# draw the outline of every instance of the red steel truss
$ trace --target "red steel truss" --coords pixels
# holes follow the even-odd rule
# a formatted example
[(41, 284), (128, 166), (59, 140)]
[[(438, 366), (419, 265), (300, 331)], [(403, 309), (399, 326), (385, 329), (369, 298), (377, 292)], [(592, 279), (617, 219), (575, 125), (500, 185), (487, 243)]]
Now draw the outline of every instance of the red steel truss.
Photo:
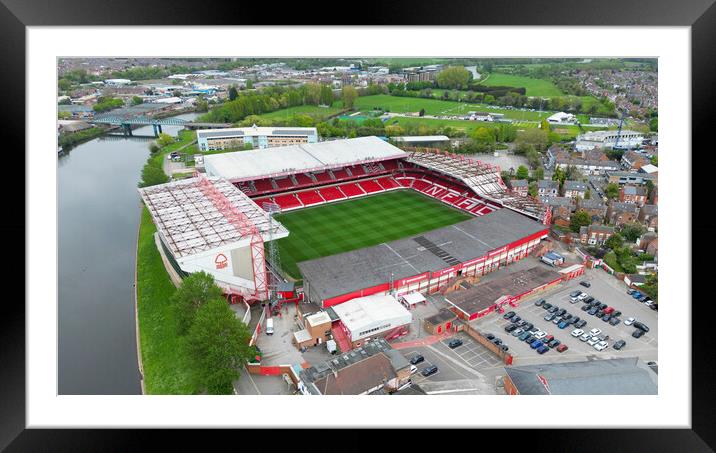
[(251, 237), (250, 243), (254, 280), (254, 292), (252, 296), (259, 300), (266, 300), (268, 297), (268, 286), (265, 259), (264, 244), (263, 239), (258, 229), (250, 219), (242, 212), (235, 208), (227, 197), (220, 191), (204, 176), (200, 174), (199, 179), (198, 187), (208, 200), (209, 199), (220, 213), (237, 229), (242, 236)]

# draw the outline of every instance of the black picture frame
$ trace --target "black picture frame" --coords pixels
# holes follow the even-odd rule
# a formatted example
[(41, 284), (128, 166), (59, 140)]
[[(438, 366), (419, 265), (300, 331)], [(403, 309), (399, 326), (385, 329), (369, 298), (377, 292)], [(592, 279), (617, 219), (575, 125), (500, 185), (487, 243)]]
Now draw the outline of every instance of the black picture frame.
[[(7, 108), (2, 112), (5, 137), (24, 149), (25, 90), (19, 88), (25, 85), (25, 28), (29, 26), (188, 25), (256, 25), (255, 21), (270, 20), (274, 25), (317, 24), (337, 24), (349, 19), (352, 24), (404, 25), (659, 26), (691, 26), (692, 93), (699, 94), (692, 99), (693, 143), (706, 142), (716, 98), (713, 82), (716, 78), (716, 7), (711, 0), (666, 1), (604, 0), (597, 2), (504, 0), (500, 2), (468, 0), (432, 4), (414, 1), (375, 2), (369, 7), (353, 7), (350, 14), (340, 13), (335, 4), (325, 7), (334, 13), (322, 17), (316, 13), (324, 7), (315, 2), (270, 8), (271, 15), (245, 14), (246, 8), (259, 7), (240, 3), (224, 5), (177, 0), (171, 2), (72, 0), (49, 2), (14, 0), (0, 0), (0, 48), (3, 52), (3, 68), (0, 72)], [(202, 433), (172, 431), (74, 430), (25, 430), (25, 306), (15, 301), (4, 304), (0, 324), (0, 447), (9, 451), (106, 450), (128, 451), (138, 444), (146, 446), (151, 438), (162, 437), (163, 447), (169, 447), (169, 440), (187, 449)], [(692, 430), (558, 430), (510, 430), (510, 442), (526, 441), (535, 446), (566, 451), (711, 451), (716, 442), (711, 396), (715, 365), (707, 337), (698, 342), (696, 336), (706, 332), (707, 316), (692, 318)], [(704, 215), (691, 224), (693, 238), (713, 234), (716, 222)], [(15, 220), (6, 220), (2, 227), (5, 233), (31, 240), (25, 233), (24, 215), (17, 215)], [(2, 271), (18, 282), (23, 280), (25, 267), (3, 260)], [(693, 178), (693, 207), (698, 206), (697, 197), (708, 191), (708, 178)], [(708, 280), (709, 269), (693, 263), (693, 283)], [(272, 442), (295, 442), (294, 436), (271, 435)], [(17, 159), (22, 168), (13, 169), (18, 175), (25, 175), (24, 163)], [(24, 202), (17, 197), (18, 212), (24, 212)], [(682, 303), (689, 303), (690, 295), (686, 295)], [(493, 440), (504, 439), (497, 433)], [(232, 445), (239, 440), (233, 435)], [(342, 445), (351, 438), (343, 437)]]

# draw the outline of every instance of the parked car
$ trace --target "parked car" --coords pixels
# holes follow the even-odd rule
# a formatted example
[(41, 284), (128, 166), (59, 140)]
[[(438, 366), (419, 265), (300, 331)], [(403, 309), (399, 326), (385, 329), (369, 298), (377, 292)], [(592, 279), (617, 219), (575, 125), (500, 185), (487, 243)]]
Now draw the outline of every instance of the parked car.
[(582, 301), (589, 297), (589, 294), (585, 293), (583, 293), (578, 296), (578, 298), (581, 302)]
[(601, 319), (605, 314), (603, 310), (599, 310), (595, 315), (596, 317)]
[(592, 336), (597, 336), (601, 334), (602, 333), (601, 329), (595, 328), (594, 328), (588, 333)]
[(530, 344), (537, 339), (531, 334), (530, 333), (523, 341), (528, 344)]
[(649, 307), (651, 310), (658, 311), (658, 304), (656, 303), (653, 304), (649, 306), (651, 307)]
[(620, 341), (615, 342), (613, 346), (613, 349), (618, 350), (622, 349), (626, 344), (627, 343), (623, 340), (618, 340)]
[(637, 298), (637, 300), (641, 301), (639, 302), (644, 302), (648, 300), (650, 298), (646, 295), (643, 295)]
[(556, 313), (559, 309), (559, 307), (557, 306), (553, 306), (547, 311), (550, 313)]
[(548, 313), (543, 319), (548, 322), (553, 320), (556, 316), (554, 314)]
[(547, 345), (548, 346), (551, 348), (553, 348), (561, 344), (561, 341), (556, 339), (552, 339)]
[(515, 324), (510, 324), (506, 326), (505, 329), (506, 332), (511, 332), (518, 328)]
[(568, 348), (568, 346), (564, 343), (557, 346), (556, 350), (561, 353), (567, 350)]
[(582, 295), (582, 291), (578, 290), (576, 290), (570, 293), (570, 297), (578, 297), (581, 293)]
[(606, 314), (601, 318), (604, 322), (609, 322), (612, 317), (610, 316), (612, 315)]
[(582, 319), (578, 316), (574, 316), (570, 318), (570, 324), (575, 324), (581, 320)]
[(585, 320), (581, 320), (574, 324), (575, 327), (580, 328), (584, 327), (587, 323), (587, 321)]
[(534, 333), (535, 338), (540, 339), (541, 339), (548, 335), (544, 332), (538, 330), (536, 333)]
[(579, 302), (580, 301), (579, 299), (575, 297), (571, 297), (570, 300), (569, 298), (570, 304), (575, 304)]
[(422, 362), (425, 360), (423, 356), (419, 354), (410, 359), (410, 363), (413, 365), (417, 365), (417, 364)]
[(584, 342), (588, 341), (591, 337), (591, 336), (588, 332), (579, 337), (580, 341)]
[(519, 316), (516, 315), (512, 317), (511, 316), (510, 320), (512, 323), (516, 323), (520, 321), (521, 321), (522, 318)]
[(609, 307), (608, 306), (606, 303), (600, 303), (599, 305), (599, 309), (602, 310), (603, 310)]
[(547, 301), (544, 299), (539, 299), (539, 300), (535, 302), (535, 306), (541, 306)]
[(509, 347), (507, 345), (503, 344), (500, 347), (500, 348), (503, 352), (507, 352), (509, 349)]
[(511, 333), (512, 336), (517, 337), (521, 335), (521, 334), (525, 332), (525, 330), (520, 328), (514, 329)]
[(639, 329), (645, 332), (649, 332), (649, 327), (646, 325), (638, 321), (637, 321), (632, 325), (638, 329)]
[(595, 336), (592, 336), (587, 342), (588, 345), (593, 346), (602, 341), (599, 337)]
[(548, 303), (544, 303), (542, 306), (543, 309), (548, 310), (552, 307), (552, 304), (551, 304), (547, 302)]
[(605, 314), (610, 314), (616, 310), (613, 307), (609, 307), (609, 306), (604, 309)]
[(581, 285), (585, 287), (589, 287), (592, 285), (587, 281), (581, 281), (580, 284)]
[(589, 303), (593, 302), (595, 299), (594, 297), (590, 296), (588, 297), (581, 302), (583, 302), (588, 304)]
[(627, 294), (631, 295), (637, 290), (632, 289), (628, 289), (627, 292)]
[(612, 316), (613, 317), (609, 320), (609, 324), (613, 326), (619, 325), (621, 321), (619, 318)]
[(563, 320), (557, 325), (559, 329), (563, 329), (565, 328), (570, 324), (566, 321)]
[(509, 319), (513, 317), (516, 313), (513, 311), (509, 311), (503, 315), (503, 319)]
[(555, 338), (554, 337), (553, 335), (548, 335), (541, 340), (546, 343), (547, 343)]
[(502, 344), (502, 340), (500, 338), (496, 338), (491, 341), (494, 344), (500, 346), (498, 345)]
[(434, 365), (433, 365), (426, 367), (421, 374), (425, 377), (435, 374), (438, 370), (438, 367)]
[(596, 351), (601, 351), (607, 348), (608, 347), (608, 343), (605, 341), (600, 341), (600, 342), (594, 345), (594, 349), (598, 350)]
[(586, 312), (587, 311), (591, 309), (592, 308), (588, 305), (583, 305), (581, 308), (581, 310)]
[(614, 317), (618, 317), (622, 315), (622, 312), (617, 310), (613, 312), (610, 314)]
[(546, 346), (542, 345), (542, 346), (536, 349), (536, 350), (539, 354), (543, 354), (548, 351), (549, 351), (549, 348)]
[(521, 320), (515, 323), (515, 325), (519, 327), (522, 327), (526, 325), (527, 323), (527, 321), (523, 320)]
[(518, 338), (520, 341), (524, 341), (527, 337), (531, 335), (530, 332), (522, 332), (518, 337)]
[[(454, 349), (462, 345), (463, 345), (463, 341), (460, 339), (451, 339), (448, 344), (449, 348)], [(515, 331), (519, 330), (521, 329), (517, 329)], [(514, 332), (513, 335), (514, 337)]]
[(555, 317), (552, 321), (552, 323), (556, 325), (560, 323), (562, 320), (562, 318), (557, 316), (558, 317)]
[(597, 312), (598, 311), (597, 307), (592, 307), (586, 312), (590, 315), (595, 315)]
[(637, 338), (639, 338), (644, 335), (645, 332), (643, 330), (639, 329), (635, 329), (633, 333), (632, 332), (632, 337)]
[(529, 322), (528, 322), (522, 326), (523, 330), (527, 331), (531, 331), (534, 327), (534, 324)]
[(544, 345), (543, 344), (540, 340), (534, 340), (530, 345), (530, 346), (532, 349), (536, 349)]
[(487, 340), (491, 340), (495, 338), (495, 336), (496, 335), (489, 333), (485, 335), (485, 337)]
[(565, 314), (566, 312), (567, 311), (563, 308), (561, 308), (554, 313), (558, 316), (561, 316)]
[(573, 317), (574, 316), (569, 313), (564, 313), (562, 316), (563, 320), (565, 320), (567, 321), (572, 319)]
[(637, 299), (642, 296), (642, 295), (643, 294), (638, 291), (634, 291), (636, 292), (632, 293), (632, 297), (635, 299)]
[(634, 317), (628, 317), (624, 322), (625, 325), (628, 326), (632, 325), (636, 320)]
[(571, 332), (571, 336), (575, 337), (575, 338), (580, 336), (585, 332), (581, 329), (575, 329)]

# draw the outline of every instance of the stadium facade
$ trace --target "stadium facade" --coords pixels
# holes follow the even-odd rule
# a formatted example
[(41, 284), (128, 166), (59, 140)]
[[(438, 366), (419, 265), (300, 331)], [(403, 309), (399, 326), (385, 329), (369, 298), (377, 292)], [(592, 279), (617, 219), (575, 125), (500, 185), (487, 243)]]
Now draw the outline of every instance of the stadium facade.
[(305, 143), (316, 143), (318, 139), (317, 129), (310, 127), (303, 128), (299, 127), (259, 127), (255, 125), (251, 127), (197, 130), (197, 143), (201, 151), (210, 151), (244, 147), (246, 145), (250, 145), (255, 149), (261, 149), (273, 147), (295, 145)]

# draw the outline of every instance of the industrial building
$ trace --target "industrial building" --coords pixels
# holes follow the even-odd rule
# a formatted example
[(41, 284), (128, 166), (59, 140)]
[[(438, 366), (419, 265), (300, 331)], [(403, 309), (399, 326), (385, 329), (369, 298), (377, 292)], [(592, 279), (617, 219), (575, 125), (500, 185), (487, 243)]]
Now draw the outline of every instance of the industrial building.
[(255, 125), (251, 127), (239, 128), (211, 129), (197, 130), (197, 143), (201, 151), (209, 151), (239, 148), (249, 145), (255, 149), (261, 149), (273, 147), (297, 145), (307, 143), (315, 143), (319, 140), (316, 128), (308, 127), (259, 127)]
[(457, 276), (483, 275), (527, 256), (549, 233), (547, 226), (507, 209), (502, 209), (486, 215), (427, 232), (419, 236), (402, 239), (366, 248), (297, 263), (304, 278), (304, 292), (307, 299), (324, 308), (333, 306), (357, 297), (394, 292), (397, 296), (414, 291), (434, 293), (448, 284), (449, 280)]
[(622, 149), (629, 149), (641, 146), (645, 138), (643, 134), (639, 132), (627, 130), (622, 130), (620, 134), (618, 130), (608, 130), (604, 131), (592, 131), (581, 134), (577, 137), (575, 147), (576, 151), (584, 151), (596, 148), (605, 148), (617, 146)]
[(377, 337), (388, 336), (393, 332), (410, 324), (412, 320), (412, 314), (392, 295), (376, 295), (360, 297), (332, 307), (332, 311), (336, 314), (340, 323), (338, 327), (342, 328), (348, 339), (355, 348), (368, 339)]

